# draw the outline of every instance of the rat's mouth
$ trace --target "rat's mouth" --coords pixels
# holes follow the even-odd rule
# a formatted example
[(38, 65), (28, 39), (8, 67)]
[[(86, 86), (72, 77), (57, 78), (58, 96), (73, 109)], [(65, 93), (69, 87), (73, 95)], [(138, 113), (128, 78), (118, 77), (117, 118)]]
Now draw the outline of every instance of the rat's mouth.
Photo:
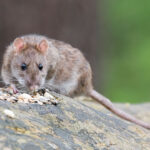
[(29, 88), (31, 91), (35, 91), (39, 89), (39, 86), (37, 85), (33, 85), (29, 86)]

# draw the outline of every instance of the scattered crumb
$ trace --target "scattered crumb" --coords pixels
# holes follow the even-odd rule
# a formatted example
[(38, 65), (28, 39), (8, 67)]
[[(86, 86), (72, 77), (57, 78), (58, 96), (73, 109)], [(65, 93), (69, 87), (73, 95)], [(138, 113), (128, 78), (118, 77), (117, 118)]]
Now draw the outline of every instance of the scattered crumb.
[(24, 93), (20, 95), (19, 94), (18, 99), (31, 99), (32, 97), (28, 94)]
[(16, 103), (36, 103), (41, 105), (46, 104), (50, 104), (57, 105), (58, 103), (58, 102), (54, 96), (50, 94), (48, 90), (47, 89), (43, 89), (36, 91), (34, 91), (34, 92), (30, 94), (24, 93), (20, 93), (14, 94), (10, 93), (10, 90), (9, 89), (1, 88), (0, 89), (0, 100), (5, 100), (9, 102)]
[(54, 99), (54, 97), (52, 95), (47, 92), (44, 94), (44, 97), (52, 99)]
[(15, 118), (15, 115), (13, 111), (6, 109), (2, 112), (4, 112), (4, 114), (11, 118)]

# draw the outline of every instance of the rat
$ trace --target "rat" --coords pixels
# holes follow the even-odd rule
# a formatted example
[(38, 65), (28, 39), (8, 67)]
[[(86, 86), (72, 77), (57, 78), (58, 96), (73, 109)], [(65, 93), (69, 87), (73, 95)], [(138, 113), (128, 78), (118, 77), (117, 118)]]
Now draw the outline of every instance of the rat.
[(115, 107), (113, 103), (109, 99), (105, 97), (101, 94), (94, 90), (92, 82), (92, 72), (91, 67), (89, 63), (84, 56), (80, 50), (71, 46), (71, 45), (64, 42), (52, 39), (42, 35), (30, 34), (31, 35), (26, 35), (18, 37), (7, 47), (4, 55), (1, 73), (4, 83), (9, 86), (13, 89), (14, 93), (18, 92), (18, 88), (24, 88), (27, 90), (36, 90), (42, 88), (47, 88), (52, 91), (68, 96), (72, 97), (83, 94), (89, 96), (97, 101), (113, 113), (118, 116), (126, 120), (134, 123), (145, 128), (150, 129), (150, 125), (144, 122), (137, 119), (133, 116)]

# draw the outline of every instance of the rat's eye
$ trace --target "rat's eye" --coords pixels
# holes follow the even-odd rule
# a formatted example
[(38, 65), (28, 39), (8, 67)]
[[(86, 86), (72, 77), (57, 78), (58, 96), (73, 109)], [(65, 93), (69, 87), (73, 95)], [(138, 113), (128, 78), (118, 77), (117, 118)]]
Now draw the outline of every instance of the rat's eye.
[(22, 71), (26, 70), (27, 69), (27, 65), (24, 63), (22, 63), (21, 67)]
[(39, 70), (42, 70), (43, 69), (43, 65), (41, 64), (38, 65)]

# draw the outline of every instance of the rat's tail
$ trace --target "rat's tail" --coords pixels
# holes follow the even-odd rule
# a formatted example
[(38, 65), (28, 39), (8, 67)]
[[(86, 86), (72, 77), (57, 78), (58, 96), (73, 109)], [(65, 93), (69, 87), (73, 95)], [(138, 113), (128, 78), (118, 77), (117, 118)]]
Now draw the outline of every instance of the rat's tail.
[(99, 93), (97, 91), (93, 90), (91, 91), (89, 96), (91, 97), (100, 103), (109, 110), (113, 113), (122, 118), (126, 120), (134, 123), (145, 128), (150, 129), (150, 125), (144, 122), (137, 119), (131, 115), (127, 113), (126, 113), (123, 111), (116, 108), (110, 100)]

